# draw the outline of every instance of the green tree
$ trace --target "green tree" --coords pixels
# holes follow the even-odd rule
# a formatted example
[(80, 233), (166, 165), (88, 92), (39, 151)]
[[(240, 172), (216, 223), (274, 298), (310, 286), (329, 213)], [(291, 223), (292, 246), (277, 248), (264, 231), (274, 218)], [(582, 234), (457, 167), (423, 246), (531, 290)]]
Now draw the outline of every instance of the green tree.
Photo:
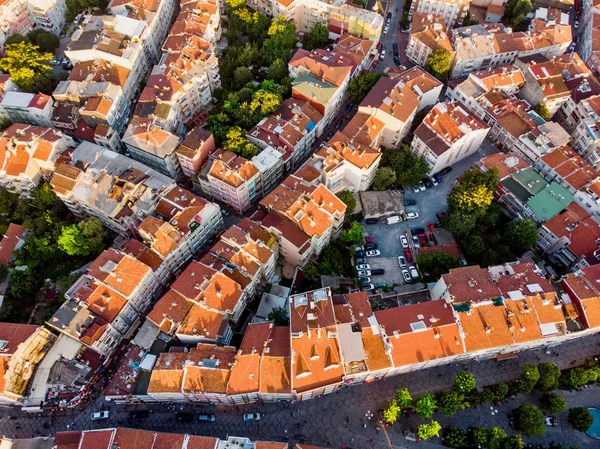
[(269, 66), (268, 73), (268, 78), (278, 83), (282, 81), (288, 74), (288, 66), (281, 59), (277, 59)]
[(494, 401), (498, 402), (504, 400), (508, 394), (509, 389), (507, 384), (503, 382), (501, 382), (490, 387), (494, 394)]
[(373, 183), (373, 190), (378, 191), (382, 191), (390, 189), (394, 185), (396, 181), (396, 174), (392, 168), (384, 166), (386, 167), (381, 167), (376, 170)]
[(353, 193), (348, 190), (344, 190), (337, 194), (337, 196), (347, 207), (346, 212), (346, 216), (352, 215), (355, 209), (356, 205), (356, 200), (354, 197)]
[(249, 82), (253, 80), (253, 76), (251, 71), (246, 67), (240, 66), (235, 69), (234, 76), (234, 89), (239, 90)]
[(383, 412), (383, 418), (386, 423), (391, 424), (396, 423), (399, 417), (401, 410), (395, 400), (391, 400), (386, 403)]
[(353, 222), (350, 229), (344, 230), (340, 236), (340, 241), (345, 244), (359, 244), (363, 242), (363, 227), (357, 222)]
[(537, 384), (537, 388), (544, 392), (552, 391), (558, 387), (559, 379), (561, 375), (561, 371), (559, 367), (549, 362), (545, 362), (538, 364), (538, 369), (540, 376)]
[(292, 51), (295, 47), (296, 43), (295, 33), (296, 29), (294, 21), (288, 20), (281, 16), (277, 18), (273, 18), (267, 32), (268, 38), (264, 40), (263, 47), (263, 53), (265, 56), (267, 64), (270, 64), (279, 58), (286, 63), (291, 59)]
[(52, 186), (48, 183), (42, 183), (31, 192), (31, 201), (32, 205), (41, 209), (49, 209), (60, 203), (60, 200), (53, 191)]
[(460, 267), (461, 263), (459, 259), (442, 251), (421, 253), (417, 257), (417, 263), (422, 273), (426, 274), (427, 279), (436, 280), (440, 278), (444, 274), (448, 273), (450, 269)]
[(460, 429), (455, 427), (448, 427), (444, 428), (443, 435), (443, 444), (448, 447), (460, 449), (467, 447), (468, 441), (466, 434)]
[(7, 190), (3, 188), (0, 188), (0, 215), (8, 215), (12, 213), (17, 204), (18, 200), (18, 195)]
[(461, 371), (456, 374), (454, 382), (454, 390), (459, 393), (464, 395), (472, 390), (476, 387), (476, 381), (474, 375), (466, 371)]
[(379, 73), (365, 72), (354, 77), (350, 83), (348, 89), (349, 95), (352, 102), (357, 105), (361, 103), (366, 96), (372, 89), (379, 80), (385, 74)]
[(550, 111), (544, 102), (540, 102), (535, 108), (535, 112), (539, 115), (545, 120), (549, 120), (551, 117)]
[(423, 440), (427, 440), (433, 437), (438, 437), (441, 429), (441, 425), (436, 421), (434, 420), (428, 423), (423, 423), (419, 425), (418, 432), (419, 437)]
[(247, 139), (243, 130), (239, 126), (234, 126), (229, 129), (226, 134), (226, 138), (223, 144), (223, 148), (247, 159), (250, 159), (258, 154), (258, 148)]
[(503, 23), (510, 23), (515, 31), (524, 31), (521, 29), (521, 25), (525, 17), (533, 8), (532, 4), (530, 0), (509, 0), (506, 6), (504, 15), (503, 19)]
[(10, 75), (12, 81), (22, 89), (28, 92), (47, 92), (51, 87), (51, 68), (48, 62), (54, 57), (51, 53), (39, 53), (39, 47), (28, 42), (21, 42), (15, 44), (7, 45), (5, 50), (6, 56), (0, 60), (0, 69)]
[(439, 392), (435, 397), (438, 408), (445, 416), (453, 416), (458, 410), (461, 406), (464, 397), (456, 392), (447, 393)]
[(394, 149), (382, 148), (382, 161), (380, 165), (392, 168), (396, 174), (396, 180), (395, 187), (414, 185), (418, 184), (426, 176), (429, 171), (429, 167), (423, 158), (414, 156), (410, 151), (409, 147), (405, 146), (400, 149)]
[(272, 114), (280, 105), (282, 101), (281, 95), (277, 93), (266, 91), (261, 89), (256, 91), (249, 106), (251, 112), (257, 116), (256, 122), (257, 121)]
[(86, 239), (76, 224), (73, 224), (68, 226), (64, 226), (61, 231), (61, 234), (57, 241), (59, 248), (70, 256), (87, 255), (91, 252)]
[(9, 270), (6, 265), (2, 264), (0, 264), (0, 282), (4, 281), (9, 272)]
[(523, 219), (521, 220), (515, 220), (510, 222), (506, 227), (504, 235), (505, 240), (513, 251), (518, 254), (521, 254), (530, 249), (537, 241), (539, 237), (537, 228), (531, 220), (527, 219)]
[(524, 404), (513, 411), (515, 427), (529, 437), (542, 436), (545, 434), (545, 418), (543, 413), (536, 407), (530, 404)]
[(83, 237), (85, 238), (88, 249), (88, 254), (98, 254), (103, 251), (105, 246), (104, 243), (109, 236), (108, 232), (100, 220), (94, 217), (88, 217), (78, 223), (78, 227)]
[(590, 411), (586, 408), (580, 407), (570, 408), (568, 414), (568, 423), (576, 430), (583, 432), (587, 431), (594, 422), (594, 418)]
[(521, 436), (519, 435), (508, 436), (501, 444), (502, 449), (523, 449), (523, 441)]
[(289, 316), (286, 308), (280, 307), (276, 307), (269, 312), (268, 316), (268, 320), (273, 322), (275, 326), (289, 326)]
[(562, 373), (560, 379), (559, 378), (560, 387), (564, 389), (574, 389), (579, 387), (588, 383), (590, 379), (589, 379), (587, 370), (582, 367), (575, 367), (577, 368), (569, 369)]
[(527, 393), (531, 392), (537, 383), (540, 378), (540, 374), (537, 366), (532, 364), (524, 364), (521, 369), (521, 377), (520, 382), (521, 386), (521, 390), (523, 393)]
[(452, 54), (446, 50), (441, 48), (438, 48), (431, 53), (428, 58), (425, 69), (432, 75), (441, 81), (445, 81), (448, 77), (452, 61)]
[(305, 277), (312, 280), (316, 279), (319, 275), (319, 271), (317, 267), (313, 261), (307, 263), (303, 268), (302, 266), (302, 272)]
[(231, 121), (228, 115), (224, 113), (210, 114), (207, 120), (207, 127), (211, 132), (214, 136), (217, 147), (220, 147), (227, 137), (227, 132), (231, 125)]
[(470, 11), (467, 11), (467, 13), (463, 20), (462, 25), (462, 27), (477, 25), (481, 24), (480, 23), (480, 22), (472, 17)]
[(16, 43), (26, 42), (30, 42), (29, 38), (27, 36), (17, 33), (15, 33), (7, 38), (5, 42), (5, 45), (18, 44)]
[(107, 3), (103, 0), (66, 0), (67, 11), (65, 16), (67, 23), (73, 22), (75, 18), (79, 13), (96, 8), (103, 9), (106, 7)]
[(427, 392), (418, 398), (415, 404), (415, 412), (423, 418), (428, 419), (432, 417), (437, 407), (436, 401), (432, 395), (428, 392)]
[(47, 52), (52, 53), (59, 47), (60, 43), (59, 38), (55, 34), (45, 31), (41, 29), (37, 29), (28, 33), (27, 37), (31, 43), (38, 46), (42, 52)]
[(328, 42), (329, 36), (329, 30), (327, 26), (320, 23), (317, 23), (313, 29), (306, 35), (302, 43), (303, 44), (303, 48), (309, 51), (313, 50), (317, 48), (324, 48)]
[(492, 427), (490, 428), (477, 428), (473, 430), (473, 437), (475, 442), (482, 447), (490, 449), (499, 449), (503, 440), (506, 438), (506, 434), (502, 428), (496, 427)]
[(496, 190), (499, 181), (497, 169), (482, 172), (475, 168), (467, 170), (461, 178), (458, 186), (453, 189), (448, 198), (449, 206), (452, 210), (467, 215), (471, 215), (477, 218), (484, 216), (492, 203), (493, 198), (493, 194)]
[(412, 397), (410, 393), (407, 389), (404, 388), (402, 389), (397, 390), (394, 398), (399, 407), (403, 409), (404, 408), (408, 408), (412, 407), (413, 403), (413, 401)]
[(542, 409), (551, 413), (559, 413), (567, 409), (567, 401), (561, 396), (555, 393), (545, 393), (540, 399), (540, 405)]

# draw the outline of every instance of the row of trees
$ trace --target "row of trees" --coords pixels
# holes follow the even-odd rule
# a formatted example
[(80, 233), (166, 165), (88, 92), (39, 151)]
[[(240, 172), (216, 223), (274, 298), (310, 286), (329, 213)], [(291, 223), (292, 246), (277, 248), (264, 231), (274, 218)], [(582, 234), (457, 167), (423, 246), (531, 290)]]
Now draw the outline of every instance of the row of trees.
[(523, 449), (523, 441), (520, 435), (507, 436), (505, 431), (499, 427), (481, 428), (477, 428), (473, 429), (467, 433), (460, 429), (455, 427), (446, 427), (443, 432), (443, 441), (444, 445), (454, 448), (465, 448), (471, 445), (482, 448), (495, 449)]
[(407, 186), (419, 184), (429, 171), (429, 167), (423, 158), (414, 156), (411, 152), (409, 146), (404, 146), (400, 149), (394, 149), (382, 148), (382, 159), (379, 167), (376, 172), (373, 184), (373, 189), (380, 191), (391, 189), (398, 189)]

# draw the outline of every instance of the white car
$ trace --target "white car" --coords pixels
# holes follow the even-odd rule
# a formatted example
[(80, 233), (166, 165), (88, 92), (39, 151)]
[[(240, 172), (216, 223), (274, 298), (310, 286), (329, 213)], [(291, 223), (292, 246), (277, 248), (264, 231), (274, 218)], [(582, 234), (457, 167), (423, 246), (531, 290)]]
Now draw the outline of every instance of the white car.
[(91, 418), (91, 420), (100, 420), (107, 419), (109, 416), (109, 411), (99, 411), (101, 412), (96, 412), (92, 413)]
[(371, 276), (371, 271), (369, 270), (358, 270), (357, 273), (359, 277), (367, 277)]
[(413, 192), (415, 193), (419, 193), (421, 190), (419, 186), (417, 185), (415, 186), (413, 186)]
[(410, 266), (409, 269), (410, 274), (413, 279), (415, 279), (419, 277), (419, 274), (417, 270), (414, 266)]
[(408, 240), (406, 236), (405, 235), (401, 235), (400, 237), (400, 241), (403, 248), (408, 248), (409, 246)]
[(406, 215), (406, 220), (415, 219), (419, 217), (419, 214), (416, 212), (408, 212)]
[(410, 275), (408, 270), (404, 269), (403, 268), (402, 273), (403, 277), (405, 281), (405, 282), (409, 283), (412, 282), (412, 279)]
[(355, 251), (363, 251), (364, 249), (364, 247), (359, 245), (358, 245), (356, 246), (355, 247)]
[(579, 21), (576, 20), (574, 23), (574, 28), (577, 29), (578, 29), (580, 25)]
[(430, 177), (430, 181), (434, 187), (439, 185), (438, 181), (433, 177)]
[(420, 248), (420, 244), (418, 236), (414, 235), (413, 234), (413, 239), (414, 247), (416, 248)]
[(380, 256), (380, 254), (381, 254), (379, 250), (369, 250), (371, 251), (367, 251), (366, 254), (367, 257), (373, 257)]
[(405, 257), (401, 256), (398, 256), (398, 261), (399, 265), (401, 268), (405, 268), (407, 264), (406, 265), (406, 261)]
[(386, 26), (384, 29), (383, 34), (386, 35), (387, 35), (387, 34), (389, 31), (389, 27)]
[(386, 52), (385, 48), (384, 50), (381, 51), (379, 59), (382, 60), (384, 60)]
[(243, 420), (246, 421), (259, 421), (261, 417), (260, 413), (248, 413), (243, 415)]
[(418, 186), (420, 190), (421, 191), (425, 191), (426, 189), (426, 187), (424, 183), (422, 181)]
[(368, 291), (376, 289), (375, 288), (375, 286), (371, 283), (367, 283), (369, 284), (363, 284), (362, 290), (364, 291)]
[(368, 270), (370, 269), (370, 265), (368, 264), (359, 264), (355, 267), (359, 270)]

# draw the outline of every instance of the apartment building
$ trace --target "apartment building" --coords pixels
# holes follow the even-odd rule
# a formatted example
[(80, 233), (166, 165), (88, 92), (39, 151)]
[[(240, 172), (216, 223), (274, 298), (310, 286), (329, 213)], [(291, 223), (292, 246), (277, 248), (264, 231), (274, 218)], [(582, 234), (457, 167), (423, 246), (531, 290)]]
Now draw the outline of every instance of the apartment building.
[(111, 248), (105, 251), (90, 265), (86, 271), (65, 293), (66, 301), (47, 323), (52, 328), (85, 345), (104, 357), (110, 357), (123, 340), (130, 338), (162, 287), (152, 268), (133, 257)]
[(137, 227), (146, 217), (154, 212), (161, 197), (176, 186), (174, 180), (138, 162), (119, 154), (88, 142), (82, 142), (70, 155), (70, 161), (58, 165), (50, 182), (56, 194), (77, 217), (92, 216), (98, 218), (111, 230), (124, 235), (135, 234)]
[(354, 61), (360, 70), (368, 70), (377, 58), (378, 52), (376, 46), (376, 42), (372, 40), (358, 37), (348, 33), (343, 33), (334, 45), (334, 51)]
[(414, 14), (408, 44), (406, 50), (407, 57), (413, 62), (421, 67), (425, 67), (430, 54), (437, 49), (442, 49), (447, 51), (454, 56), (454, 49), (447, 33), (446, 23), (441, 15), (419, 12)]
[(561, 108), (556, 114), (557, 118), (569, 132), (571, 136), (572, 147), (581, 155), (596, 169), (600, 166), (600, 132), (597, 124), (600, 120), (600, 91), (595, 88), (598, 83), (590, 83), (591, 88), (588, 93), (598, 92), (586, 98), (583, 98), (576, 104), (570, 101), (565, 102)]
[(331, 239), (339, 234), (344, 219), (346, 207), (344, 203), (340, 200), (325, 186), (321, 184), (315, 187), (292, 174), (287, 178), (259, 203), (268, 211), (288, 219), (311, 238), (311, 251), (317, 256)]
[(175, 151), (183, 177), (189, 180), (195, 178), (208, 158), (216, 149), (215, 141), (213, 135), (209, 131), (199, 127), (195, 127), (187, 134), (183, 140), (177, 147)]
[(539, 229), (539, 239), (536, 245), (556, 263), (563, 266), (573, 272), (598, 263), (600, 231), (600, 226), (589, 214), (584, 208), (573, 202), (562, 212), (542, 225)]
[(416, 93), (419, 98), (418, 112), (437, 103), (440, 97), (443, 85), (441, 82), (420, 67), (414, 67), (407, 70), (389, 74), (391, 78), (401, 81)]
[(3, 368), (3, 381), (0, 385), (0, 404), (5, 406), (22, 404), (27, 394), (27, 389), (39, 363), (48, 352), (56, 340), (56, 336), (43, 326), (13, 323), (0, 323), (0, 362)]
[(518, 171), (523, 170), (530, 167), (530, 165), (517, 155), (510, 153), (497, 153), (486, 157), (485, 157), (476, 162), (475, 166), (477, 166), (480, 170), (484, 172), (488, 170), (495, 169), (497, 172), (499, 180), (501, 181)]
[(423, 157), (430, 167), (430, 173), (437, 173), (442, 169), (450, 166), (477, 151), (488, 133), (490, 128), (473, 115), (464, 109), (456, 102), (436, 104), (416, 130), (411, 146), (411, 150), (416, 156)]
[(545, 123), (534, 128), (530, 131), (519, 136), (516, 140), (514, 145), (511, 149), (530, 163), (534, 164), (543, 156), (553, 151), (554, 149), (562, 147), (568, 144), (570, 140), (570, 135), (557, 123), (552, 121)]
[[(378, 147), (372, 147), (358, 144), (348, 138), (342, 133), (337, 133), (327, 144), (315, 152), (306, 164), (314, 168), (319, 175), (319, 181), (335, 194), (345, 190), (356, 192), (368, 190), (372, 183), (378, 166), (381, 160), (381, 153)], [(301, 177), (301, 172), (295, 175)]]
[(122, 138), (122, 142), (125, 146), (131, 158), (138, 161), (159, 172), (176, 180), (180, 180), (183, 177), (176, 151), (180, 141), (178, 136), (157, 126), (151, 118), (134, 116)]
[[(14, 123), (26, 123), (31, 125), (47, 127), (52, 127), (51, 118), (54, 102), (53, 98), (47, 95), (39, 93), (35, 94), (9, 90), (5, 90), (0, 96), (0, 116), (4, 116)], [(7, 87), (11, 85), (7, 83)]]
[(56, 102), (51, 118), (52, 125), (71, 135), (80, 141), (86, 140), (118, 152), (121, 148), (120, 134), (124, 129), (130, 114), (130, 106), (131, 96), (127, 95), (126, 90), (131, 74), (131, 70), (107, 59), (85, 61), (75, 64), (66, 80), (60, 81), (52, 94)]
[(1, 3), (0, 6), (0, 51), (4, 52), (4, 45), (8, 37), (14, 34), (20, 34), (24, 35), (33, 30), (33, 24), (27, 10), (26, 6), (22, 0), (8, 0)]
[(413, 15), (413, 19), (418, 13), (427, 14), (433, 14), (441, 16), (448, 28), (460, 27), (469, 9), (470, 4), (470, 0), (418, 0)]
[(37, 29), (41, 29), (59, 36), (66, 22), (66, 13), (67, 9), (65, 0), (24, 0), (24, 4), (32, 21), (36, 26)]
[(295, 99), (308, 101), (323, 117), (322, 129), (328, 126), (341, 107), (343, 98), (347, 90), (351, 77), (357, 73), (358, 67), (352, 60), (338, 53), (319, 49), (309, 52), (300, 48), (294, 55), (288, 64), (290, 76), (294, 79), (292, 83), (292, 95)]
[(594, 266), (583, 268), (574, 273), (570, 273), (561, 281), (561, 285), (567, 294), (577, 312), (584, 327), (593, 329), (600, 326), (600, 314), (599, 301), (600, 297), (596, 286), (600, 279), (600, 265), (594, 265)]
[(7, 128), (0, 137), (0, 147), (4, 151), (0, 151), (0, 186), (11, 192), (16, 193), (22, 198), (28, 198), (31, 192), (40, 182), (50, 179), (55, 168), (55, 164), (62, 152), (73, 143), (60, 132), (51, 128), (16, 123)]
[(529, 104), (522, 100), (518, 100), (514, 98), (509, 98), (497, 95), (493, 92), (483, 96), (486, 100), (493, 96), (499, 101), (486, 110), (484, 121), (492, 126), (488, 139), (495, 143), (498, 148), (513, 151), (517, 144), (519, 138), (524, 135), (528, 135), (541, 124), (546, 122), (534, 112), (530, 110)]
[(581, 57), (586, 63), (589, 68), (596, 74), (600, 73), (600, 5), (589, 5), (585, 14), (581, 21), (582, 23), (583, 31), (580, 37), (578, 52)]
[(25, 237), (27, 234), (27, 230), (22, 226), (14, 223), (10, 223), (2, 237), (0, 244), (0, 264), (7, 266), (13, 258), (14, 251), (20, 248), (24, 243)]
[(305, 160), (316, 140), (322, 134), (324, 127), (323, 115), (309, 102), (291, 98), (284, 101), (271, 116), (264, 118), (254, 127), (250, 130), (246, 136), (248, 140), (263, 150), (269, 147), (283, 150), (283, 158), (286, 171), (296, 168)]

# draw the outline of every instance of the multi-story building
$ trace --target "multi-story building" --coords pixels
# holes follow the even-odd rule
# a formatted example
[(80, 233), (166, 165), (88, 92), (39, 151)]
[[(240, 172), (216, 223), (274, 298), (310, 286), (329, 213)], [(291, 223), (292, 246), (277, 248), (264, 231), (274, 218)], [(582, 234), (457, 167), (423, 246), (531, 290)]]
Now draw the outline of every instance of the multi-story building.
[(110, 229), (121, 234), (135, 234), (137, 226), (149, 215), (154, 212), (161, 197), (177, 186), (174, 180), (138, 162), (119, 154), (88, 142), (83, 142), (71, 153), (69, 163), (61, 163), (56, 169), (51, 181), (55, 193), (77, 217), (92, 216), (98, 218)]
[(10, 223), (2, 237), (0, 244), (0, 264), (7, 266), (13, 258), (14, 251), (20, 248), (24, 243), (27, 230), (22, 226), (14, 223)]
[(316, 187), (295, 176), (291, 175), (284, 180), (282, 184), (277, 187), (259, 203), (267, 210), (288, 219), (296, 226), (309, 236), (311, 240), (311, 252), (318, 255), (331, 239), (338, 235), (341, 230), (345, 214), (346, 205), (340, 200), (324, 185), (320, 184)]
[(578, 52), (581, 57), (592, 71), (596, 74), (600, 73), (600, 5), (595, 2), (583, 2), (585, 10), (582, 18), (580, 19), (583, 30), (580, 37)]
[[(600, 167), (600, 130), (597, 124), (600, 122), (600, 95), (596, 94), (595, 95), (581, 99), (574, 107), (571, 101), (566, 101), (556, 115), (565, 128), (569, 131), (571, 138), (573, 148), (581, 155), (596, 169)], [(596, 83), (592, 83), (588, 86), (596, 86)], [(596, 89), (589, 89), (592, 92)]]
[(213, 135), (209, 131), (199, 127), (196, 127), (188, 133), (184, 139), (178, 146), (175, 151), (181, 170), (183, 176), (187, 179), (194, 179), (200, 171), (203, 165), (208, 158), (216, 149), (215, 141)]
[(563, 147), (569, 143), (570, 139), (570, 135), (556, 122), (548, 122), (534, 128), (530, 131), (522, 134), (517, 138), (514, 145), (511, 149), (530, 163), (534, 164), (543, 156), (557, 148)]
[(27, 198), (35, 187), (43, 180), (49, 180), (55, 167), (56, 162), (61, 154), (72, 144), (71, 140), (55, 129), (21, 124), (12, 124), (0, 137), (0, 182), (1, 186), (11, 192), (16, 193), (22, 198)]
[(22, 0), (8, 0), (0, 3), (0, 51), (4, 52), (4, 45), (8, 37), (14, 34), (19, 34), (24, 35), (33, 30), (33, 24), (29, 16), (26, 6)]
[(462, 108), (457, 102), (437, 103), (415, 131), (410, 150), (417, 156), (422, 156), (429, 165), (431, 173), (435, 173), (446, 167), (450, 166), (477, 151), (490, 130), (491, 129), (471, 113)]
[(290, 76), (294, 79), (292, 83), (292, 95), (295, 99), (308, 101), (323, 117), (322, 129), (329, 125), (340, 108), (349, 83), (352, 76), (357, 73), (358, 67), (352, 60), (338, 53), (320, 49), (309, 52), (300, 48), (293, 56), (288, 65)]
[(484, 121), (492, 126), (488, 139), (496, 144), (499, 149), (505, 149), (511, 151), (516, 147), (518, 139), (523, 135), (530, 133), (540, 125), (546, 122), (533, 111), (531, 111), (529, 105), (525, 101), (496, 94), (493, 91), (479, 98), (487, 100), (484, 102), (489, 104), (490, 97), (496, 97), (497, 102), (486, 109), (485, 114)]
[(32, 21), (35, 25), (37, 29), (41, 29), (59, 36), (66, 22), (66, 15), (67, 9), (65, 0), (25, 0), (24, 4)]
[(316, 139), (322, 134), (324, 125), (323, 116), (310, 102), (291, 98), (284, 101), (279, 108), (268, 117), (263, 119), (254, 127), (250, 130), (246, 136), (248, 140), (264, 150), (269, 147), (282, 150), (286, 171), (299, 166), (309, 154)]
[(47, 95), (39, 93), (35, 94), (6, 90), (0, 97), (0, 116), (5, 116), (14, 123), (25, 123), (37, 126), (52, 127), (51, 118), (54, 102), (53, 98)]
[(378, 54), (375, 41), (355, 36), (345, 32), (336, 42), (334, 46), (334, 51), (354, 61), (357, 66), (362, 70), (368, 70), (376, 59)]
[(422, 67), (425, 67), (430, 54), (437, 49), (443, 49), (454, 55), (454, 49), (446, 32), (446, 24), (442, 16), (435, 14), (418, 12), (414, 14), (408, 44), (406, 50), (407, 57), (416, 64)]
[(420, 67), (414, 67), (407, 70), (396, 73), (390, 73), (390, 77), (401, 81), (419, 96), (419, 104), (417, 110), (417, 112), (434, 105), (438, 102), (444, 85), (438, 80)]
[(561, 285), (569, 297), (579, 316), (581, 322), (585, 328), (590, 329), (598, 328), (600, 325), (600, 295), (597, 286), (600, 281), (600, 265), (597, 264), (593, 266), (584, 268), (574, 273), (569, 273), (565, 278), (561, 280)]
[(433, 14), (441, 16), (448, 28), (453, 28), (461, 26), (464, 19), (469, 9), (470, 0), (416, 0), (416, 6), (413, 15), (413, 19), (418, 13), (429, 14)]

